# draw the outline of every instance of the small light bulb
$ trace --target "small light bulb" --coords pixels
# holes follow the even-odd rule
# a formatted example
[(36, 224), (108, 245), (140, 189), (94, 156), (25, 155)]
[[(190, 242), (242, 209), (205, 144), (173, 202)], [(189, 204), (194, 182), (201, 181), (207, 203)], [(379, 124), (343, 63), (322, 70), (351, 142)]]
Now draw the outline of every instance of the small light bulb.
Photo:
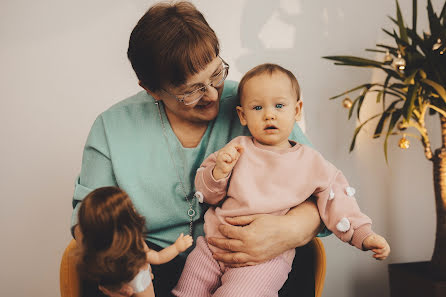
[(440, 48), (442, 44), (441, 45), (441, 40), (442, 39), (438, 38), (436, 43), (433, 45), (432, 50), (434, 50), (434, 51), (439, 49)]
[(405, 59), (402, 57), (400, 52), (398, 52), (398, 56), (394, 61), (393, 63), (395, 68), (400, 71), (403, 71), (405, 69), (406, 63)]
[(349, 109), (352, 107), (352, 102), (350, 98), (346, 97), (342, 102), (342, 104), (344, 108)]

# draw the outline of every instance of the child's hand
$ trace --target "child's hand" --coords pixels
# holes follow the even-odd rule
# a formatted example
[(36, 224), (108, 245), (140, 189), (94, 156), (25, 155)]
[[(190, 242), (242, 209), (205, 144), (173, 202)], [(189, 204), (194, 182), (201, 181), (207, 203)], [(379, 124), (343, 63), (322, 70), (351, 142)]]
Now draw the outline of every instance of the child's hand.
[(177, 239), (174, 244), (178, 252), (179, 253), (183, 252), (192, 245), (193, 241), (193, 238), (189, 235), (184, 236), (182, 232), (181, 234)]
[(387, 257), (390, 253), (390, 247), (386, 240), (381, 236), (376, 234), (373, 234), (369, 236), (363, 241), (363, 248), (366, 250), (371, 250), (375, 253), (373, 257), (378, 260), (383, 260), (387, 258)]
[(212, 173), (214, 178), (217, 180), (227, 177), (237, 162), (240, 156), (243, 151), (243, 147), (234, 143), (230, 143), (218, 151), (217, 156), (215, 168), (214, 168)]

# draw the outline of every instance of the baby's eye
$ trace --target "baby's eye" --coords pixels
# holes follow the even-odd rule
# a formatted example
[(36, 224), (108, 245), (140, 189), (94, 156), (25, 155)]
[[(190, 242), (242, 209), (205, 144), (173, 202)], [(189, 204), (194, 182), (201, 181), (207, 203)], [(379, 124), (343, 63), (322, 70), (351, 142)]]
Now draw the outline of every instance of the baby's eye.
[(281, 109), (279, 108), (283, 108), (284, 105), (282, 104), (276, 104), (275, 107)]
[(253, 109), (256, 110), (260, 110), (263, 108), (260, 106), (254, 106)]

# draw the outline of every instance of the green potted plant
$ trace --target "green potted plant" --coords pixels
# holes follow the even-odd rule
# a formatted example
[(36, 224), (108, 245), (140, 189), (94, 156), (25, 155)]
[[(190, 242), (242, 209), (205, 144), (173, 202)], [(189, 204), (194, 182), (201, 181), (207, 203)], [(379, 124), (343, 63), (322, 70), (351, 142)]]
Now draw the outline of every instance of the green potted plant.
[[(430, 261), (407, 269), (427, 275), (442, 286), (441, 296), (446, 296), (446, 0), (439, 14), (434, 11), (431, 0), (427, 0), (427, 11), (429, 23), (429, 32), (417, 33), (417, 1), (413, 0), (412, 5), (413, 13), (411, 26), (406, 26), (397, 0), (396, 2), (396, 18), (390, 17), (397, 29), (392, 31), (382, 30), (394, 39), (394, 45), (377, 44), (375, 49), (367, 49), (367, 51), (382, 53), (384, 58), (380, 61), (351, 56), (327, 56), (323, 58), (335, 61), (335, 65), (374, 68), (384, 71), (383, 79), (378, 82), (367, 82), (329, 99), (343, 98), (344, 95), (358, 93), (355, 99), (344, 98), (343, 103), (344, 107), (349, 108), (348, 118), (351, 118), (355, 110), (358, 118), (367, 94), (367, 98), (374, 98), (382, 110), (376, 114), (357, 124), (350, 147), (351, 152), (354, 148), (357, 135), (365, 125), (374, 125), (374, 131), (373, 138), (384, 137), (384, 152), (386, 163), (388, 158), (387, 150), (389, 137), (393, 135), (400, 135), (399, 147), (407, 148), (409, 144), (407, 137), (413, 137), (419, 139), (423, 145), (425, 158), (433, 163), (433, 176), (436, 206), (437, 226), (434, 252)], [(434, 116), (440, 118), (442, 147), (436, 149), (432, 148), (425, 120), (426, 116)], [(395, 272), (400, 268), (389, 266), (392, 296), (400, 296), (397, 287), (407, 287), (416, 286), (413, 282), (415, 276), (410, 273), (405, 273), (408, 278), (405, 282)], [(404, 296), (419, 296), (415, 287), (407, 291)]]

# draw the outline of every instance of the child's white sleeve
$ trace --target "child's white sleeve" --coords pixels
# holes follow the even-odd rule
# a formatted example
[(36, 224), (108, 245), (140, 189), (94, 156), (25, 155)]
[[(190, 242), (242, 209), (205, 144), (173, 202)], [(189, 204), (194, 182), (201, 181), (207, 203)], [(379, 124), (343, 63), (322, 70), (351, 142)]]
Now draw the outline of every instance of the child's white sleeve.
[(152, 281), (150, 264), (149, 263), (147, 269), (140, 270), (138, 274), (135, 276), (133, 280), (129, 282), (129, 284), (132, 288), (134, 292), (135, 293), (139, 293), (145, 291), (150, 285)]

